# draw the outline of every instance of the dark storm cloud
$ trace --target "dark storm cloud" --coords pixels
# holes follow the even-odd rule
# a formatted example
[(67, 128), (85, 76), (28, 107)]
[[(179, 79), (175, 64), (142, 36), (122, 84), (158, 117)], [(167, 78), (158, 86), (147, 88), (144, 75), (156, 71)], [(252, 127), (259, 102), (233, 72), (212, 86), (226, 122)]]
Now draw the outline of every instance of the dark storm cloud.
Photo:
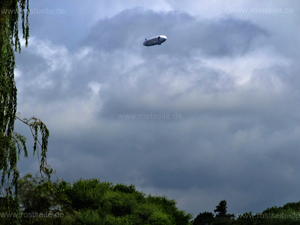
[(112, 18), (99, 21), (95, 26), (91, 28), (90, 33), (87, 37), (83, 42), (83, 44), (87, 45), (91, 44), (96, 46), (101, 49), (108, 51), (122, 48), (123, 49), (127, 47), (132, 48), (132, 46), (142, 46), (143, 41), (146, 35), (157, 35), (157, 32), (163, 32), (170, 26), (174, 23), (174, 19), (185, 20), (192, 20), (192, 18), (184, 14), (179, 14), (177, 18), (169, 14), (168, 15), (156, 13), (150, 10), (145, 10), (141, 8), (137, 8), (135, 9), (125, 10)]
[[(249, 51), (254, 50), (257, 46), (256, 40), (267, 35), (268, 32), (248, 21), (239, 20), (231, 18), (209, 21), (199, 21), (185, 13), (174, 12), (164, 13), (155, 13), (155, 12), (139, 8), (135, 9), (126, 10), (109, 19), (101, 20), (90, 30), (90, 34), (82, 43), (83, 45), (94, 46), (100, 51), (107, 53), (112, 50), (116, 56), (119, 52), (130, 51), (135, 53), (137, 59), (141, 59), (146, 62), (133, 67), (130, 71), (125, 72), (120, 69), (113, 74), (111, 81), (111, 87), (120, 91), (115, 92), (110, 88), (102, 93), (105, 99), (102, 115), (113, 117), (120, 113), (142, 113), (162, 111), (161, 104), (158, 109), (152, 104), (150, 105), (141, 98), (134, 98), (144, 93), (152, 92), (157, 96), (159, 92), (165, 101), (169, 101), (173, 98), (177, 99), (181, 96), (197, 89), (204, 93), (212, 93), (232, 91), (234, 87), (232, 78), (222, 71), (208, 68), (204, 65), (200, 68), (189, 71), (190, 64), (194, 64), (203, 65), (202, 60), (192, 58), (196, 56), (205, 57), (230, 57), (242, 55)], [(159, 83), (159, 78), (168, 72), (174, 77), (177, 75), (186, 77), (187, 81), (191, 76), (198, 76), (193, 80), (193, 84), (183, 92), (175, 93), (171, 96), (166, 96), (165, 91), (165, 84)], [(149, 36), (161, 33), (165, 34), (170, 37), (162, 46), (150, 48), (141, 47), (142, 40), (145, 33)], [(101, 60), (97, 63), (102, 70), (106, 72), (107, 64), (113, 67), (111, 63), (106, 61), (106, 65), (102, 65)], [(134, 87), (128, 87), (128, 82), (134, 75), (137, 83)], [(108, 78), (112, 71), (112, 68), (108, 73), (104, 72)], [(125, 63), (120, 59), (119, 64)], [(145, 65), (147, 65), (147, 72), (145, 72)], [(121, 72), (124, 76), (119, 76)], [(156, 99), (160, 101), (164, 100)]]
[[(66, 71), (65, 65), (50, 71), (51, 74), (45, 75), (51, 83), (51, 87), (47, 91), (49, 101), (60, 98), (65, 98), (76, 95), (84, 96), (89, 90), (86, 84), (95, 77), (97, 82), (105, 83), (113, 77), (113, 86), (124, 89), (129, 76), (133, 74), (139, 75), (144, 74), (144, 65), (153, 60), (156, 62), (147, 71), (151, 76), (138, 77), (138, 83), (148, 86), (145, 90), (152, 89), (156, 91), (159, 86), (155, 81), (168, 68), (177, 67), (174, 73), (189, 75), (190, 71), (186, 69), (190, 60), (196, 63), (187, 52), (194, 52), (196, 56), (200, 52), (201, 56), (231, 56), (244, 53), (251, 48), (252, 41), (256, 38), (267, 33), (250, 22), (231, 19), (223, 19), (216, 21), (198, 21), (194, 18), (184, 13), (173, 12), (167, 13), (156, 13), (152, 11), (138, 8), (124, 11), (109, 19), (101, 20), (90, 30), (90, 34), (82, 41), (80, 49), (85, 46), (93, 46), (97, 50), (88, 54), (89, 60), (76, 58), (72, 58), (70, 71)], [(189, 90), (201, 87), (210, 91), (220, 91), (218, 87), (232, 89), (231, 79), (223, 72), (202, 67), (200, 70), (191, 72), (202, 74)], [(150, 36), (165, 31), (171, 35), (166, 45), (162, 45), (158, 54), (156, 45), (153, 49), (140, 46), (143, 39), (142, 35), (146, 33)], [(122, 71), (122, 64), (126, 65), (120, 53), (130, 52), (146, 62), (132, 68), (128, 71)], [(36, 72), (25, 74), (30, 80), (44, 72), (45, 64), (51, 65), (48, 58), (39, 59), (32, 69)], [(64, 47), (58, 47), (57, 53), (53, 54), (55, 60), (72, 57), (72, 51), (63, 52)], [(24, 60), (18, 64), (19, 69), (26, 73), (26, 66), (30, 64)], [(39, 57), (35, 49), (29, 53), (25, 50), (23, 55), (33, 55), (27, 58)], [(220, 81), (225, 82), (225, 78), (228, 82), (227, 85), (218, 85)], [(110, 55), (108, 51), (119, 50), (114, 54)], [(109, 106), (115, 99), (106, 102)], [(104, 93), (106, 97), (115, 93)], [(166, 60), (161, 59), (165, 54)], [(131, 94), (140, 94), (132, 91)], [(120, 74), (125, 74), (121, 79)], [(198, 59), (199, 64), (203, 63)], [(87, 65), (82, 68), (82, 64)], [(68, 87), (63, 86), (67, 83)], [(120, 101), (126, 102), (121, 98)], [(106, 51), (101, 53), (102, 49)], [(150, 56), (152, 60), (148, 61)]]
[(204, 46), (205, 46), (203, 50), (207, 55), (216, 57), (221, 56), (236, 56), (243, 55), (257, 46), (253, 46), (253, 42), (258, 38), (262, 36), (267, 36), (267, 31), (252, 23), (248, 21), (239, 20), (231, 18), (227, 18), (215, 21), (211, 24), (209, 23), (203, 28), (204, 37), (201, 37), (198, 43), (201, 46), (203, 42)]
[[(227, 93), (235, 90), (233, 79), (223, 72), (205, 68), (191, 72), (187, 71), (179, 71), (186, 66), (173, 64), (172, 67), (178, 67), (179, 73), (178, 71), (170, 72), (170, 82), (171, 84), (178, 75), (180, 81), (185, 81), (189, 82), (188, 87), (181, 91), (177, 91), (171, 88), (170, 92), (166, 89), (169, 83), (162, 83), (160, 79), (164, 77), (164, 71), (168, 70), (162, 65), (152, 65), (156, 70), (145, 76), (138, 76), (136, 79), (136, 85), (132, 86), (127, 86), (130, 81), (130, 77), (119, 80), (112, 79), (114, 80), (113, 87), (119, 91), (114, 91), (110, 89), (102, 92), (105, 97), (103, 109), (101, 112), (102, 116), (115, 117), (119, 114), (130, 113), (157, 113), (161, 112), (170, 113), (188, 113), (185, 108), (181, 107), (182, 100), (187, 96), (196, 92), (200, 94), (209, 94), (214, 93), (216, 94)], [(151, 98), (149, 101), (147, 94)], [(135, 72), (132, 73), (135, 73), (139, 74), (139, 71)]]
[[(234, 212), (258, 211), (278, 203), (286, 203), (285, 199), (295, 194), (291, 194), (294, 187), (299, 186), (298, 166), (299, 109), (298, 72), (297, 59), (287, 60), (281, 56), (281, 52), (273, 52), (263, 47), (274, 47), (278, 43), (267, 43), (272, 33), (249, 21), (226, 17), (220, 19), (200, 20), (185, 13), (175, 12), (157, 12), (137, 8), (123, 11), (113, 17), (99, 20), (74, 48), (35, 38), (18, 58), (18, 69), (21, 75), (16, 79), (19, 90), (19, 110), (39, 117), (50, 126), (50, 139), (49, 162), (65, 180), (72, 182), (80, 177), (96, 177), (107, 181), (133, 183), (146, 190), (150, 187), (165, 193), (176, 190), (182, 196), (189, 196), (190, 203), (183, 204), (189, 212), (199, 213), (198, 208), (190, 208), (208, 194), (211, 198), (220, 197), (215, 204), (226, 197)], [(158, 34), (166, 34), (169, 38), (163, 45), (146, 48), (142, 44), (144, 39)], [(181, 119), (145, 119), (150, 115), (181, 114)], [(143, 115), (141, 119), (121, 119), (120, 114)], [(241, 210), (241, 196), (249, 200)], [(238, 79), (247, 75), (249, 79), (240, 84)], [(190, 196), (191, 189), (196, 190), (192, 192), (196, 196)]]
[[(168, 54), (185, 56), (188, 52), (199, 50), (205, 55), (214, 57), (242, 55), (251, 49), (254, 41), (261, 36), (267, 36), (267, 31), (256, 25), (248, 21), (227, 17), (217, 20), (199, 21), (185, 13), (172, 12), (166, 13), (155, 13), (152, 11), (146, 11), (142, 9), (130, 9), (122, 12), (110, 19), (101, 20), (91, 29), (90, 33), (83, 43), (86, 44), (92, 44), (106, 51), (110, 50), (129, 48), (133, 46), (142, 44), (143, 35), (148, 34), (147, 38), (159, 34), (165, 34), (169, 37), (168, 44), (164, 46), (164, 50)], [(152, 50), (144, 49), (144, 52)]]

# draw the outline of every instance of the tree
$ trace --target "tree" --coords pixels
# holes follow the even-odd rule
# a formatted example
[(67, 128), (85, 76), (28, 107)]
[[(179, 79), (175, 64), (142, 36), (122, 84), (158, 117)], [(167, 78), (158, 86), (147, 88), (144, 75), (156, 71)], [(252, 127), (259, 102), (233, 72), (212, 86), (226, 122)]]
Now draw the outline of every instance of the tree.
[[(18, 119), (30, 127), (34, 139), (33, 154), (37, 151), (39, 156), (39, 147), (41, 151), (40, 171), (42, 176), (43, 172), (50, 180), (50, 174), (54, 171), (47, 165), (46, 156), (49, 132), (44, 123), (38, 119), (33, 117), (29, 120), (25, 119), (21, 119), (16, 115), (17, 111), (17, 90), (14, 77), (15, 61), (15, 51), (20, 53), (21, 49), (18, 30), (19, 24), (19, 11), (22, 19), (21, 25), (24, 39), (27, 47), (28, 43), (29, 33), (29, 24), (28, 19), (29, 13), (29, 0), (1, 0), (0, 3), (0, 85), (0, 162), (1, 180), (0, 187), (2, 196), (1, 201), (7, 213), (15, 213), (18, 215), (7, 219), (6, 221), (11, 224), (15, 224), (20, 218), (20, 210), (18, 202), (18, 190), (17, 181), (19, 177), (19, 172), (17, 168), (17, 162), (20, 158), (21, 151), (27, 158), (26, 138), (14, 131), (14, 124), (16, 119)], [(41, 133), (41, 140), (38, 139), (38, 133)]]
[[(27, 45), (28, 35), (28, 16), (25, 11), (25, 4), (29, 2), (25, 0), (21, 1), (17, 0), (2, 0), (0, 4), (0, 52), (1, 50), (0, 58), (0, 85), (1, 83), (0, 92), (0, 170), (2, 171), (1, 184), (1, 188), (6, 184), (5, 189), (5, 193), (2, 189), (2, 195), (6, 197), (3, 198), (5, 209), (9, 212), (19, 212), (17, 197), (18, 196), (12, 197), (13, 187), (15, 195), (17, 191), (17, 181), (19, 177), (19, 172), (16, 166), (18, 158), (22, 149), (25, 151), (25, 157), (27, 154), (25, 143), (25, 138), (14, 132), (14, 124), (17, 105), (17, 89), (15, 85), (14, 74), (15, 62), (14, 51), (20, 50), (20, 45), (18, 33), (18, 20), (19, 16), (17, 12), (21, 9), (22, 19), (23, 36), (25, 39)], [(8, 10), (16, 10), (15, 13), (9, 13)], [(17, 218), (13, 218), (11, 222), (16, 222)], [(10, 183), (6, 183), (10, 181), (11, 175), (13, 176)], [(24, 19), (26, 15), (26, 22)]]
[(226, 200), (221, 200), (219, 204), (214, 211), (216, 214), (217, 212), (216, 217), (217, 218), (225, 219), (226, 218), (227, 210), (227, 205), (226, 207), (227, 203)]
[(42, 178), (37, 175), (34, 178), (31, 174), (27, 174), (22, 178), (18, 180), (18, 185), (19, 197), (21, 209), (22, 217), (20, 221), (22, 225), (31, 224), (58, 224), (66, 212), (64, 205), (65, 206), (67, 202), (65, 196), (61, 190), (61, 183), (57, 181), (56, 182), (52, 182), (46, 178)]
[(209, 212), (205, 212), (203, 213), (199, 213), (195, 219), (194, 218), (193, 225), (202, 225), (211, 224), (215, 219), (213, 213)]
[(234, 218), (234, 214), (227, 214), (227, 204), (226, 200), (221, 200), (219, 204), (214, 211), (216, 214), (217, 212), (216, 217), (218, 219), (229, 220), (233, 218)]
[(191, 215), (177, 209), (175, 200), (170, 200), (165, 197), (146, 195), (136, 190), (134, 185), (129, 186), (122, 184), (113, 185), (112, 183), (102, 182), (96, 179), (90, 179), (88, 180), (80, 179), (71, 186), (68, 187), (65, 192), (70, 203), (73, 209), (73, 211), (69, 213), (62, 219), (62, 224), (104, 224), (121, 225), (125, 224), (140, 225), (148, 224), (159, 225), (157, 224), (166, 225), (176, 224), (181, 225), (188, 225), (191, 218)]

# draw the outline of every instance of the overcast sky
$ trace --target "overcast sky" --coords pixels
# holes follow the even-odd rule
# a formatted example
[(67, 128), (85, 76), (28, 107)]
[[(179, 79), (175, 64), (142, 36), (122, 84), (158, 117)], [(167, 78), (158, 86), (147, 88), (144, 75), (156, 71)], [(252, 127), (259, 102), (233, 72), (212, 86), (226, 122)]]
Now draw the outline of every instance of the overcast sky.
[[(206, 211), (212, 212), (221, 200), (227, 200), (229, 213), (260, 212), (269, 207), (299, 201), (300, 171), (300, 88), (299, 67), (300, 46), (299, 38), (300, 4), (295, 1), (244, 1), (154, 0), (150, 2), (142, 0), (85, 1), (73, 0), (30, 0), (30, 31), (29, 48), (23, 46), (21, 54), (17, 56), (16, 82), (18, 90), (18, 110), (22, 117), (38, 117), (46, 124), (50, 131), (48, 162), (64, 180), (72, 183), (80, 178), (94, 178), (115, 183), (134, 184), (141, 191), (155, 195), (164, 195), (177, 201), (180, 209), (194, 215)], [(28, 172), (36, 173), (38, 169), (37, 158), (30, 153), (29, 159), (23, 159), (18, 163), (23, 175)], [(160, 46), (146, 47), (142, 45), (144, 39), (160, 34), (168, 36), (167, 41)], [(28, 137), (28, 146), (31, 152), (30, 131), (18, 121), (15, 130)]]

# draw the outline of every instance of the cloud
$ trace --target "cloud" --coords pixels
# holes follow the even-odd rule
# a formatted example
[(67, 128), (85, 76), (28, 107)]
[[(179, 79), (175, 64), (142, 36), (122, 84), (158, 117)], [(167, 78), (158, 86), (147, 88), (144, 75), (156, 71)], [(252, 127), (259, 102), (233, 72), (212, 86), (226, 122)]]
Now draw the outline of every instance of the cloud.
[[(135, 8), (123, 11), (109, 18), (99, 20), (77, 44), (72, 46), (38, 37), (30, 38), (30, 45), (18, 58), (17, 78), (19, 109), (22, 116), (34, 115), (42, 119), (50, 129), (49, 162), (65, 180), (72, 181), (81, 178), (97, 177), (102, 180), (135, 184), (143, 190), (168, 195), (178, 201), (185, 211), (197, 214), (208, 205), (212, 208), (225, 198), (232, 207), (232, 212), (259, 211), (275, 204), (282, 204), (297, 194), (291, 190), (300, 183), (295, 179), (297, 168), (299, 127), (296, 123), (299, 119), (298, 95), (297, 60), (279, 51), (272, 32), (254, 22), (230, 17), (201, 20), (186, 13), (176, 11), (160, 12)], [(169, 38), (163, 45), (146, 48), (142, 46), (143, 38), (165, 33)]]
[[(90, 33), (83, 43), (88, 45), (91, 44), (96, 46), (101, 49), (112, 51), (116, 49), (122, 49), (127, 48), (134, 49), (135, 46), (139, 46), (144, 34), (149, 35), (145, 38), (162, 33), (169, 37), (168, 41), (168, 45), (165, 44), (164, 50), (167, 54), (185, 56), (190, 53), (194, 53), (200, 51), (203, 55), (217, 57), (239, 55), (246, 53), (252, 45), (255, 40), (262, 36), (268, 36), (267, 31), (256, 25), (248, 21), (235, 19), (228, 17), (216, 20), (208, 20), (200, 21), (193, 17), (185, 13), (175, 12), (158, 13), (140, 8), (125, 10), (112, 18), (101, 20), (91, 29)], [(144, 49), (144, 53), (150, 50)]]

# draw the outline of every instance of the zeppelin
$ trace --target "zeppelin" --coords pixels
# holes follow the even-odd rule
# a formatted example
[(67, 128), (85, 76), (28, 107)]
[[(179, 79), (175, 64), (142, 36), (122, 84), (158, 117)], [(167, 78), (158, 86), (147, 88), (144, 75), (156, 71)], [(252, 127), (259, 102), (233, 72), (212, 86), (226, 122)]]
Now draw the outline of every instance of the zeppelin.
[(153, 38), (145, 39), (145, 40), (143, 44), (143, 45), (148, 47), (151, 46), (156, 45), (160, 45), (167, 40), (167, 37), (164, 35), (158, 35), (160, 36), (151, 37)]

